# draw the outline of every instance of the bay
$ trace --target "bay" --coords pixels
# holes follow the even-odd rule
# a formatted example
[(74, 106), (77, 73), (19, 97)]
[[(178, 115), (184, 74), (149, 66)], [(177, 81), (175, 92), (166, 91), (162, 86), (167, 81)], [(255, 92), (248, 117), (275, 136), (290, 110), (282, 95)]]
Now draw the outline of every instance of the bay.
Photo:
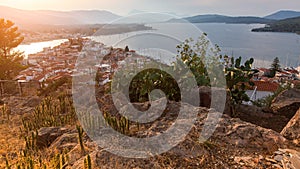
[[(175, 55), (176, 55), (176, 45), (180, 43), (183, 40), (189, 38), (197, 39), (204, 31), (209, 36), (207, 36), (211, 43), (219, 45), (221, 49), (221, 53), (224, 54), (236, 57), (241, 56), (245, 59), (252, 57), (256, 60), (254, 66), (259, 67), (268, 67), (274, 58), (278, 57), (282, 66), (289, 66), (298, 67), (300, 63), (300, 36), (293, 33), (258, 32), (251, 32), (251, 29), (265, 26), (260, 24), (233, 24), (211, 23), (189, 24), (191, 23), (159, 23), (155, 24), (149, 24), (155, 29), (145, 31), (133, 32), (121, 34), (92, 37), (92, 39), (105, 44), (105, 45), (124, 48), (127, 44), (130, 49), (136, 50), (142, 53), (149, 49), (157, 48), (169, 51)], [(26, 56), (30, 54), (42, 51), (44, 47), (53, 47), (58, 45), (63, 42), (68, 41), (65, 39), (33, 43), (27, 45), (20, 45), (17, 49), (24, 52)]]

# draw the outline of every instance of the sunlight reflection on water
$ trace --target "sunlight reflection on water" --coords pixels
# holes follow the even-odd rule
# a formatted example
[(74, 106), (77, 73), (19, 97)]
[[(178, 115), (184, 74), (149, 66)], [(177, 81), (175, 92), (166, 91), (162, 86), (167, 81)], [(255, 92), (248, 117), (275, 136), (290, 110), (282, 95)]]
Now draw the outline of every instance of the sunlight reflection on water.
[(15, 49), (20, 51), (23, 52), (24, 52), (25, 58), (27, 58), (29, 54), (33, 54), (39, 52), (43, 50), (43, 48), (50, 47), (52, 48), (53, 47), (60, 45), (60, 44), (65, 42), (69, 40), (66, 39), (58, 39), (60, 40), (55, 40), (42, 42), (32, 43), (30, 44), (20, 45)]

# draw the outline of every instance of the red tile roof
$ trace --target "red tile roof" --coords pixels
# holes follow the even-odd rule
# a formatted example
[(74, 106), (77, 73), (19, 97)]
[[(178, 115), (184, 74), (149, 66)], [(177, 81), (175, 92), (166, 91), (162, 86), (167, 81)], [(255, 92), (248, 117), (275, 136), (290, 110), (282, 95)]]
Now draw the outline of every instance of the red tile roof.
[(278, 88), (280, 85), (278, 83), (267, 81), (253, 81), (255, 85), (251, 88), (254, 89), (256, 85), (257, 87), (257, 91), (266, 91), (275, 92)]

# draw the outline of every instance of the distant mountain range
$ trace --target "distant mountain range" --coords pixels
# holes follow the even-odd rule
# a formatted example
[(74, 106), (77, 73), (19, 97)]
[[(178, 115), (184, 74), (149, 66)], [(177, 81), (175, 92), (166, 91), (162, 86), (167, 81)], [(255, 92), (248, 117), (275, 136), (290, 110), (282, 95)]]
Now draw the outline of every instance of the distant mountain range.
[(181, 22), (184, 20), (193, 23), (219, 23), (248, 24), (252, 24), (256, 23), (261, 24), (267, 24), (275, 22), (278, 20), (288, 19), (289, 18), (300, 17), (300, 12), (294, 11), (282, 10), (264, 17), (248, 16), (230, 16), (213, 14), (203, 15), (198, 15), (190, 17), (188, 17), (180, 19), (172, 19), (167, 22)]
[(279, 11), (270, 15), (263, 17), (267, 19), (277, 20), (281, 20), (291, 18), (300, 17), (300, 12), (296, 11), (292, 11), (282, 10), (283, 11)]
[[(259, 17), (249, 16), (240, 16), (234, 17), (222, 15), (210, 14), (212, 15), (200, 15), (184, 18), (182, 19), (192, 23), (226, 23), (243, 24), (262, 23), (262, 24), (269, 23), (273, 22), (274, 20)], [(172, 19), (168, 21), (171, 22), (180, 22), (183, 20), (179, 19)]]
[[(111, 12), (103, 10), (87, 10), (65, 11), (43, 10), (22, 10), (4, 6), (0, 6), (0, 18), (10, 19), (18, 25), (28, 27), (34, 25), (74, 25), (97, 24), (109, 23), (122, 17)], [(186, 17), (181, 19), (171, 19), (172, 16), (161, 17), (162, 15), (148, 15), (142, 16), (138, 15), (128, 19), (124, 21), (130, 23), (134, 22), (139, 23), (164, 22), (164, 21), (171, 22), (182, 22), (182, 19), (192, 23), (220, 23), (243, 24), (251, 24), (256, 23), (265, 24), (269, 25), (266, 28), (255, 31), (269, 31), (285, 30), (282, 28), (290, 22), (294, 23), (297, 28), (296, 30), (298, 31), (298, 19), (288, 20), (291, 18), (300, 17), (300, 12), (292, 11), (282, 10), (264, 17), (248, 16), (229, 16), (213, 14), (205, 15), (198, 15), (190, 17)], [(134, 10), (130, 14), (142, 13), (142, 11)], [(271, 27), (273, 29), (266, 29)], [(289, 29), (289, 31), (295, 31), (290, 29)]]
[(92, 24), (105, 23), (110, 22), (121, 17), (108, 11), (102, 10), (87, 10), (67, 11), (63, 11), (41, 10), (22, 10), (8, 7), (4, 6), (0, 6), (0, 18), (10, 19), (17, 24), (21, 26), (34, 25), (65, 25), (88, 24)]

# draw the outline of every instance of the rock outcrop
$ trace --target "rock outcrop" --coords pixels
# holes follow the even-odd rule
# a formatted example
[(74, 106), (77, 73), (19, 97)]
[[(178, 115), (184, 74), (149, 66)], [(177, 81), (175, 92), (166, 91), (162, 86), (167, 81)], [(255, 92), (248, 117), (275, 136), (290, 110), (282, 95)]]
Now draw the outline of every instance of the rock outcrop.
[(233, 145), (236, 147), (246, 147), (249, 149), (253, 148), (257, 151), (267, 151), (271, 152), (283, 146), (286, 139), (276, 132), (270, 129), (266, 129), (247, 122), (242, 121), (236, 118), (231, 118), (225, 115), (219, 121), (217, 130), (214, 133), (212, 137), (213, 138), (220, 141), (220, 143)]
[(275, 114), (282, 115), (290, 119), (294, 116), (297, 110), (299, 109), (300, 105), (300, 89), (288, 89), (290, 90), (286, 90), (281, 93), (272, 101), (271, 108)]
[(299, 145), (300, 147), (299, 143), (300, 145), (300, 107), (299, 109), (294, 116), (285, 127), (281, 132), (282, 135), (286, 138), (293, 141), (294, 143)]
[(29, 101), (28, 99), (25, 103), (24, 102), (22, 106), (25, 107), (35, 107), (39, 105), (41, 101), (41, 98), (37, 96), (33, 96), (35, 97), (29, 98)]
[(209, 108), (213, 108), (217, 110), (222, 113), (230, 115), (231, 114), (230, 107), (230, 97), (226, 91), (225, 89), (212, 87), (202, 86), (197, 90), (199, 90), (199, 94), (200, 100), (199, 105), (194, 105), (197, 106)]
[(30, 113), (38, 104), (41, 100), (41, 98), (29, 96), (24, 97), (16, 96), (9, 96), (11, 97), (6, 97), (1, 100), (5, 103), (7, 103), (7, 106), (11, 109), (12, 115), (17, 114), (22, 115), (26, 113)]
[(42, 148), (49, 147), (53, 142), (55, 140), (59, 137), (71, 130), (66, 128), (54, 127), (44, 127), (38, 130), (38, 132), (36, 145), (38, 148)]
[(272, 164), (275, 168), (292, 169), (299, 169), (300, 167), (300, 152), (293, 149), (279, 149), (273, 153), (274, 154), (270, 156), (265, 158), (266, 163)]
[[(69, 163), (72, 168), (83, 168), (84, 160), (87, 154), (90, 154), (93, 168), (101, 167), (102, 168), (217, 168), (240, 168), (245, 167), (251, 168), (255, 167), (262, 168), (271, 168), (274, 164), (265, 165), (265, 158), (260, 155), (269, 152), (273, 152), (285, 146), (285, 138), (278, 133), (272, 130), (265, 129), (243, 121), (239, 119), (234, 119), (226, 115), (220, 117), (217, 128), (210, 138), (202, 143), (200, 135), (204, 126), (213, 120), (220, 114), (214, 112), (210, 114), (207, 108), (196, 108), (192, 109), (198, 112), (198, 117), (192, 129), (183, 141), (169, 151), (160, 155), (145, 159), (136, 159), (121, 157), (110, 153), (99, 147), (95, 146), (95, 143), (88, 140), (85, 141), (86, 153), (83, 155), (78, 144), (75, 147), (75, 134), (64, 134), (59, 137), (52, 143), (51, 148), (60, 147), (67, 147), (73, 149), (68, 152), (68, 155), (71, 159)], [(171, 102), (167, 107), (167, 112), (165, 116), (154, 122), (145, 130), (132, 135), (132, 137), (138, 136), (139, 137), (156, 135), (166, 130), (174, 121), (169, 121), (178, 115), (172, 112), (185, 105)], [(207, 120), (208, 115), (213, 117)], [(70, 140), (71, 146), (67, 140)]]
[(252, 105), (240, 105), (236, 107), (236, 110), (238, 115), (237, 117), (244, 121), (246, 121), (251, 123), (262, 127), (265, 128), (271, 129), (279, 133), (280, 133), (290, 120), (295, 114), (299, 108), (300, 106), (300, 90), (298, 89), (289, 89), (280, 93), (272, 102), (271, 107), (265, 107), (263, 108)]

